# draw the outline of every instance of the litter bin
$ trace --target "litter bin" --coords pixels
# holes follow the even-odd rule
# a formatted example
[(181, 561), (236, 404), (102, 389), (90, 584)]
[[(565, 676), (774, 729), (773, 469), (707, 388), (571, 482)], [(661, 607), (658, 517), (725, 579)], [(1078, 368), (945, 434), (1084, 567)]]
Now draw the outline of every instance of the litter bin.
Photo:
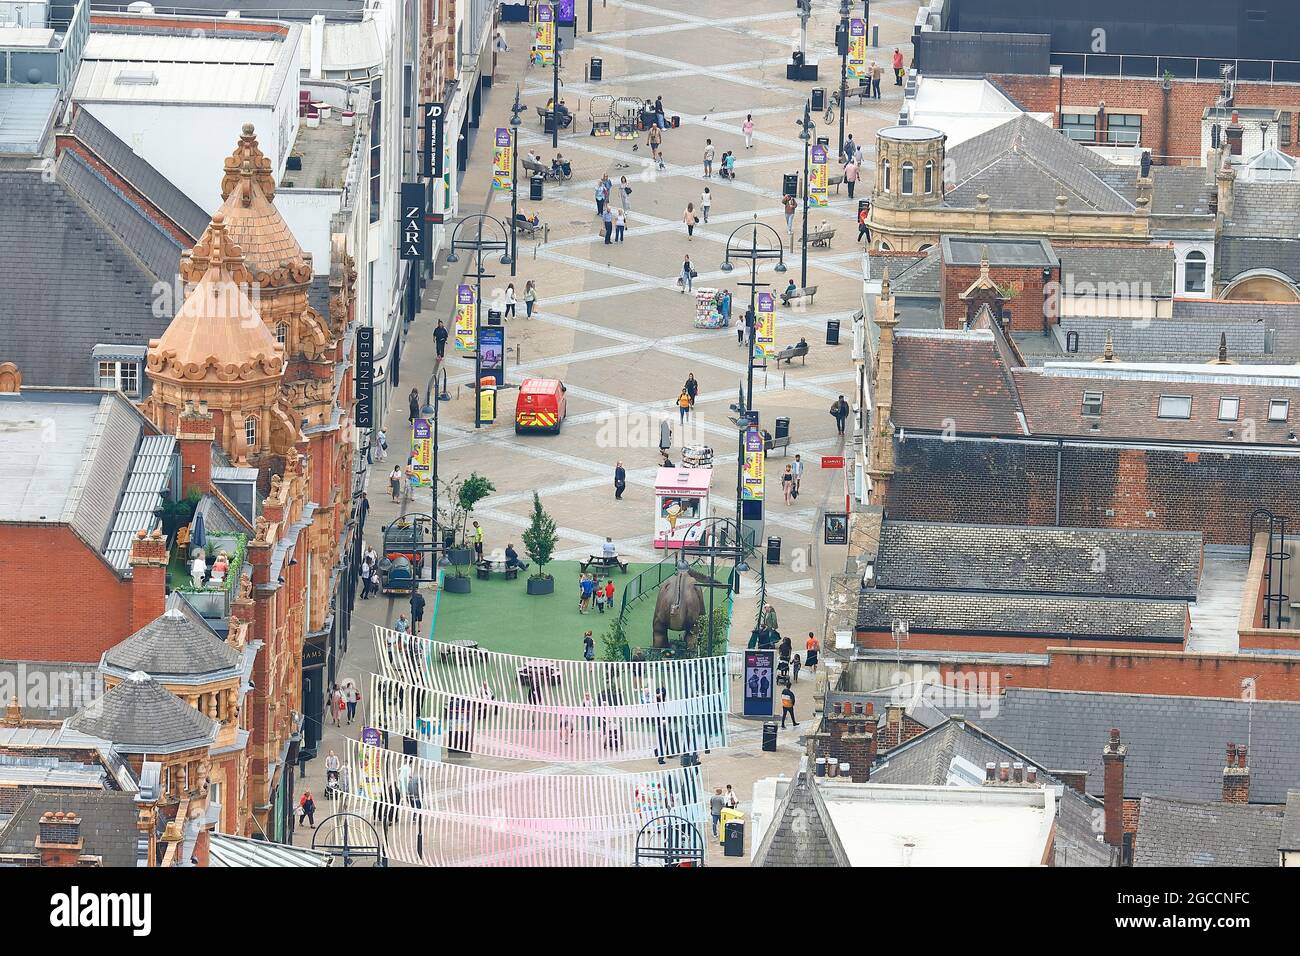
[(744, 822), (739, 820), (725, 823), (723, 842), (724, 856), (731, 857), (744, 857)]
[(835, 345), (839, 344), (840, 321), (837, 319), (828, 319), (826, 327), (826, 334), (825, 343), (828, 345)]
[(480, 378), (479, 423), (484, 424), (491, 424), (495, 421), (496, 413), (496, 379), (491, 375)]
[(781, 539), (778, 535), (777, 537), (768, 537), (767, 542), (767, 563), (770, 565), (779, 565), (781, 562)]
[(775, 418), (775, 438), (780, 439), (789, 437), (790, 431), (790, 418), (786, 416)]
[(589, 78), (591, 82), (598, 82), (602, 80), (603, 70), (603, 58), (591, 57), (589, 67)]
[(777, 748), (777, 740), (778, 726), (776, 722), (772, 721), (768, 721), (763, 724), (762, 750), (766, 752), (775, 752)]
[(811, 113), (821, 113), (825, 108), (826, 88), (814, 88), (811, 92)]
[(530, 186), (529, 197), (531, 201), (543, 201), (544, 179), (541, 175), (533, 175), (530, 179)]
[(500, 310), (490, 309), (487, 312), (487, 320), (486, 324), (489, 326), (500, 326), (502, 323), (502, 317), (503, 313)]
[(737, 825), (737, 821), (743, 821), (744, 813), (738, 809), (734, 808), (725, 808), (721, 810), (718, 831), (719, 842), (725, 845), (726, 841), (725, 836), (728, 827)]

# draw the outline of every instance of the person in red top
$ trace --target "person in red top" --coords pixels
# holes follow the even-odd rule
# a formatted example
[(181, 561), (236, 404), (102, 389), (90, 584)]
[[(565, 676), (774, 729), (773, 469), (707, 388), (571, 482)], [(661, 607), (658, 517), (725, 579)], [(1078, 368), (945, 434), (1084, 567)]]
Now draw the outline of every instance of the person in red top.
[(868, 223), (870, 211), (870, 204), (864, 204), (858, 215), (858, 222), (859, 230), (857, 239), (861, 242), (865, 235), (868, 246), (870, 243), (870, 232)]
[(819, 643), (813, 632), (809, 631), (805, 647), (804, 665), (811, 670), (815, 670), (819, 654)]
[(612, 603), (615, 591), (615, 585), (613, 580), (608, 580), (605, 586), (604, 591), (606, 604), (612, 609)]
[(896, 48), (893, 54), (893, 67), (895, 75), (895, 85), (902, 85), (904, 72), (903, 66), (904, 60), (900, 50)]

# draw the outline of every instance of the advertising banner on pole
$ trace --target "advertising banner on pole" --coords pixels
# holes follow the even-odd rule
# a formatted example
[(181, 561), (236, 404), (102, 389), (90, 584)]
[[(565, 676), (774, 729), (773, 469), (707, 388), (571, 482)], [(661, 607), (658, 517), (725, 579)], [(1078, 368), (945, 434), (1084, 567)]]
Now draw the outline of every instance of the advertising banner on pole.
[(765, 455), (762, 431), (754, 426), (747, 430), (744, 442), (745, 456), (743, 475), (743, 500), (762, 500), (764, 496), (764, 475)]
[(828, 151), (826, 146), (819, 144), (811, 147), (811, 164), (809, 173), (808, 192), (810, 207), (819, 208), (825, 208), (829, 205), (828, 190)]
[(512, 144), (510, 131), (506, 128), (496, 128), (495, 133), (494, 165), (493, 170), (493, 189), (497, 191), (509, 191), (512, 187)]
[(481, 328), (478, 345), (480, 356), (480, 377), (493, 376), (498, 386), (503, 383), (504, 355), (505, 345), (504, 341), (505, 331), (504, 327), (499, 325), (489, 325)]
[(432, 486), (432, 434), (430, 420), (423, 418), (418, 418), (413, 421), (412, 444), (412, 467), (416, 475), (415, 486), (427, 488)]
[(476, 347), (476, 306), (473, 286), (460, 284), (457, 293), (457, 307), (455, 319), (455, 347), (458, 352), (473, 352)]
[(849, 34), (849, 45), (847, 61), (847, 77), (851, 79), (864, 79), (867, 74), (866, 62), (867, 44), (866, 21), (860, 18), (850, 19)]
[(744, 684), (743, 715), (748, 716), (773, 716), (775, 685), (774, 674), (775, 652), (771, 650), (746, 650), (744, 661)]
[(537, 9), (537, 21), (531, 58), (532, 64), (540, 66), (551, 66), (554, 60), (555, 38), (555, 18), (553, 6), (547, 5), (539, 5)]
[(775, 344), (775, 324), (776, 320), (774, 298), (771, 293), (759, 293), (757, 297), (757, 305), (754, 348), (755, 358), (774, 358), (776, 353)]

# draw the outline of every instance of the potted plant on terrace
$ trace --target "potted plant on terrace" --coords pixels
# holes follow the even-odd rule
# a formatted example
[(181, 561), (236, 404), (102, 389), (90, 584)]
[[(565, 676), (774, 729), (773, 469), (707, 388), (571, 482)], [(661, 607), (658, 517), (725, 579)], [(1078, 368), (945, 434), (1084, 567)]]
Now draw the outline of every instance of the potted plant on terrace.
[(531, 595), (540, 595), (554, 593), (554, 578), (543, 570), (545, 566), (551, 561), (558, 538), (555, 521), (542, 507), (539, 495), (535, 492), (530, 526), (521, 535), (527, 553), (536, 566), (536, 571), (527, 579), (527, 593)]
[(472, 545), (467, 539), (466, 527), (469, 515), (475, 504), (496, 490), (487, 478), (472, 472), (469, 477), (462, 479), (458, 477), (444, 483), (445, 498), (450, 503), (440, 524), (446, 531), (448, 536), (446, 555), (454, 570), (452, 576), (444, 578), (444, 589), (451, 593), (468, 593), (470, 589), (470, 579), (465, 571), (474, 563), (474, 553)]

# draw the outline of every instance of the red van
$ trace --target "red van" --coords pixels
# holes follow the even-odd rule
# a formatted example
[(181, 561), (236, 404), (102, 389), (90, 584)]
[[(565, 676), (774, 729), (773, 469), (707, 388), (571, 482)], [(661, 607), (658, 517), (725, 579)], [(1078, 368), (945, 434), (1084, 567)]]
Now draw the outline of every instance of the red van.
[(535, 378), (524, 380), (519, 389), (515, 419), (515, 430), (517, 434), (526, 431), (548, 431), (559, 435), (566, 412), (565, 385), (558, 379)]

